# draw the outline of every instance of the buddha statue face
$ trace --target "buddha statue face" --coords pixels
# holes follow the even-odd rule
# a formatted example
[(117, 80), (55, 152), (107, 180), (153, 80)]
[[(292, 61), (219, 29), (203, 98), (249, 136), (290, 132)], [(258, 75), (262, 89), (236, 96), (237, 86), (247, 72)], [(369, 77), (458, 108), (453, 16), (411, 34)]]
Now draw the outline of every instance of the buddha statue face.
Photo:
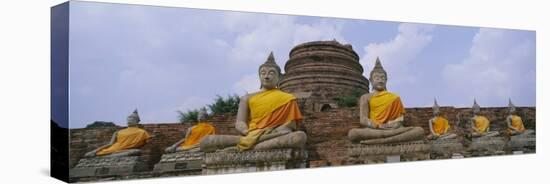
[(137, 126), (139, 124), (140, 120), (140, 118), (138, 114), (137, 109), (132, 113), (132, 114), (127, 117), (127, 122), (128, 126)]
[(480, 110), (479, 109), (475, 109), (474, 107), (473, 114), (476, 115), (480, 115)]
[(441, 114), (439, 110), (435, 110), (434, 112), (433, 110), (433, 115), (436, 116), (440, 116)]
[(127, 122), (128, 126), (135, 126), (139, 124), (139, 119), (138, 119), (134, 116), (128, 116), (127, 118)]
[(373, 87), (376, 91), (382, 91), (386, 90), (386, 86), (387, 78), (386, 74), (381, 72), (373, 72), (370, 79)]
[(259, 75), (261, 83), (261, 87), (264, 89), (272, 89), (277, 88), (279, 82), (281, 77), (281, 75), (277, 69), (277, 68), (269, 66), (262, 66), (259, 71)]

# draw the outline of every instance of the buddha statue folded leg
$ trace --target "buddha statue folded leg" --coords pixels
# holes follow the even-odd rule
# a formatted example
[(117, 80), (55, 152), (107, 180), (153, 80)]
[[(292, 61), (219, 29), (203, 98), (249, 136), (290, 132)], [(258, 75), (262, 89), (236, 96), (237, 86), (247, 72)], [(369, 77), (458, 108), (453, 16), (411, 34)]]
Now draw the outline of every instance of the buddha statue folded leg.
[(236, 146), (240, 141), (241, 136), (227, 135), (209, 135), (201, 140), (200, 145), (200, 150), (204, 152), (214, 152), (214, 151), (223, 149), (229, 147)]
[(141, 150), (139, 149), (129, 149), (127, 150), (119, 151), (114, 153), (103, 156), (104, 157), (117, 157), (134, 156), (139, 156), (141, 152)]
[(453, 133), (450, 133), (442, 135), (438, 138), (441, 139), (452, 139), (457, 137), (457, 135)]
[(353, 142), (361, 141), (362, 144), (379, 144), (400, 142), (422, 140), (424, 136), (424, 132), (422, 128), (418, 127), (400, 127), (400, 128), (384, 130), (385, 129), (373, 129), (369, 128), (355, 129), (350, 130), (348, 134), (348, 138)]
[(282, 148), (303, 148), (305, 144), (307, 139), (307, 135), (302, 131), (295, 131), (284, 135), (261, 142), (254, 146), (253, 150), (279, 149)]

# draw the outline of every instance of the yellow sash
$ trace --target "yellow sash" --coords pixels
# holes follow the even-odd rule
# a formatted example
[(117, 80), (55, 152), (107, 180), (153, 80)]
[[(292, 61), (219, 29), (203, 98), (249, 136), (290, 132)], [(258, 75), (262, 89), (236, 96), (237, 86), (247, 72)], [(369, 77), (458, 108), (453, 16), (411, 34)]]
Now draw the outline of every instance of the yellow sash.
[(477, 129), (479, 134), (480, 133), (485, 133), (487, 130), (489, 126), (490, 122), (486, 117), (482, 116), (476, 116), (474, 120), (475, 120), (475, 126)]
[(401, 116), (405, 113), (405, 110), (399, 96), (395, 94), (391, 93), (387, 91), (383, 91), (378, 93), (371, 97), (369, 101), (369, 118), (375, 125), (377, 127), (391, 120), (393, 120)]
[(208, 135), (214, 135), (215, 133), (215, 127), (210, 124), (206, 122), (199, 122), (198, 124), (192, 127), (191, 128), (189, 135), (186, 137), (184, 142), (179, 145), (180, 148), (185, 149), (192, 147), (198, 143), (205, 137)]
[[(525, 130), (521, 117), (516, 115), (512, 115), (511, 121), (511, 125), (515, 130), (516, 131), (520, 132), (524, 132)], [(511, 131), (510, 129), (509, 131)]]
[(447, 132), (450, 126), (447, 119), (444, 118), (440, 116), (437, 116), (434, 120), (432, 125), (434, 133), (439, 136), (439, 135), (444, 134)]
[(101, 156), (101, 155), (105, 155), (129, 149), (140, 147), (144, 145), (149, 138), (150, 136), (146, 131), (140, 128), (136, 127), (129, 127), (118, 131), (118, 132), (116, 136), (116, 142), (112, 145), (97, 152), (96, 155)]

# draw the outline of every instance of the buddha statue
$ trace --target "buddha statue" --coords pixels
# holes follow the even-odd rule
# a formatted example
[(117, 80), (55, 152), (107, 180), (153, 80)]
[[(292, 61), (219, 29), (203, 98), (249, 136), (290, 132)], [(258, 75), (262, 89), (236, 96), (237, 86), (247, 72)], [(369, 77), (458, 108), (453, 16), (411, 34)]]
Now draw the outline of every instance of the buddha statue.
[(365, 128), (357, 128), (351, 129), (348, 133), (348, 138), (353, 142), (359, 142), (363, 144), (379, 144), (394, 143), (421, 140), (424, 140), (424, 132), (422, 128), (418, 127), (404, 127), (403, 124), (405, 110), (400, 98), (398, 95), (387, 91), (386, 85), (387, 81), (387, 73), (383, 68), (379, 59), (377, 58), (373, 69), (370, 74), (370, 80), (373, 87), (373, 92), (365, 94), (360, 97), (360, 124)]
[(139, 155), (140, 151), (141, 152), (139, 148), (146, 144), (151, 137), (147, 131), (139, 127), (140, 117), (136, 108), (132, 114), (127, 117), (127, 121), (128, 127), (124, 129), (116, 131), (113, 135), (109, 143), (85, 154), (85, 157), (94, 157), (98, 156), (105, 157), (119, 157)]
[(197, 122), (193, 127), (188, 128), (184, 138), (177, 142), (171, 146), (165, 149), (165, 153), (183, 152), (181, 151), (193, 152), (197, 152), (201, 150), (199, 144), (201, 140), (205, 137), (209, 135), (215, 135), (215, 127), (208, 122), (204, 121), (207, 115), (206, 109), (201, 109), (198, 114), (197, 118)]
[(261, 82), (260, 91), (244, 95), (240, 99), (236, 120), (235, 127), (241, 135), (210, 135), (204, 138), (200, 145), (200, 149), (205, 152), (211, 152), (223, 149), (226, 151), (264, 150), (268, 149), (289, 148), (304, 148), (307, 137), (303, 131), (297, 131), (297, 124), (302, 118), (295, 96), (278, 89), (278, 84), (282, 76), (280, 67), (275, 62), (272, 51), (265, 62), (259, 67), (258, 72)]
[(434, 117), (430, 119), (428, 124), (429, 124), (430, 133), (431, 133), (428, 137), (428, 139), (433, 139), (431, 140), (439, 139), (439, 140), (456, 138), (457, 136), (456, 134), (448, 132), (450, 128), (449, 122), (446, 118), (442, 116), (437, 102), (434, 98), (434, 104), (432, 108)]
[(475, 138), (476, 137), (493, 137), (499, 135), (499, 132), (495, 131), (490, 131), (490, 121), (484, 116), (480, 115), (480, 107), (477, 103), (475, 99), (474, 98), (474, 103), (473, 108), (472, 106), (474, 116), (470, 119), (471, 123), (472, 131), (471, 136)]
[(508, 110), (509, 114), (506, 118), (507, 130), (507, 132), (509, 136), (513, 136), (523, 134), (527, 135), (528, 134), (533, 134), (534, 132), (535, 131), (529, 129), (525, 129), (523, 122), (521, 117), (517, 115), (516, 108), (512, 102), (510, 98), (509, 101), (509, 105)]

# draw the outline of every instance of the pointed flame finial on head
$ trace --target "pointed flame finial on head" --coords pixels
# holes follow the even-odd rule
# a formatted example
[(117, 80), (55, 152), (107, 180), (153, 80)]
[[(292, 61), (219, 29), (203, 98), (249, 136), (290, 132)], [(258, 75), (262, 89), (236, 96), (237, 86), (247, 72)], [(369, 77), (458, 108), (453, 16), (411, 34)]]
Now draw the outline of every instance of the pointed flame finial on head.
[(434, 103), (432, 108), (433, 110), (434, 115), (439, 114), (440, 110), (440, 107), (437, 102), (436, 98), (434, 98)]
[(379, 58), (380, 57), (377, 57), (375, 62), (375, 66), (374, 67), (370, 73), (370, 77), (372, 78), (373, 73), (378, 72), (383, 73), (386, 77), (387, 75), (387, 73), (383, 67)]
[(508, 109), (510, 113), (512, 113), (516, 111), (516, 107), (515, 106), (512, 102), (510, 98), (509, 97), (509, 102)]

